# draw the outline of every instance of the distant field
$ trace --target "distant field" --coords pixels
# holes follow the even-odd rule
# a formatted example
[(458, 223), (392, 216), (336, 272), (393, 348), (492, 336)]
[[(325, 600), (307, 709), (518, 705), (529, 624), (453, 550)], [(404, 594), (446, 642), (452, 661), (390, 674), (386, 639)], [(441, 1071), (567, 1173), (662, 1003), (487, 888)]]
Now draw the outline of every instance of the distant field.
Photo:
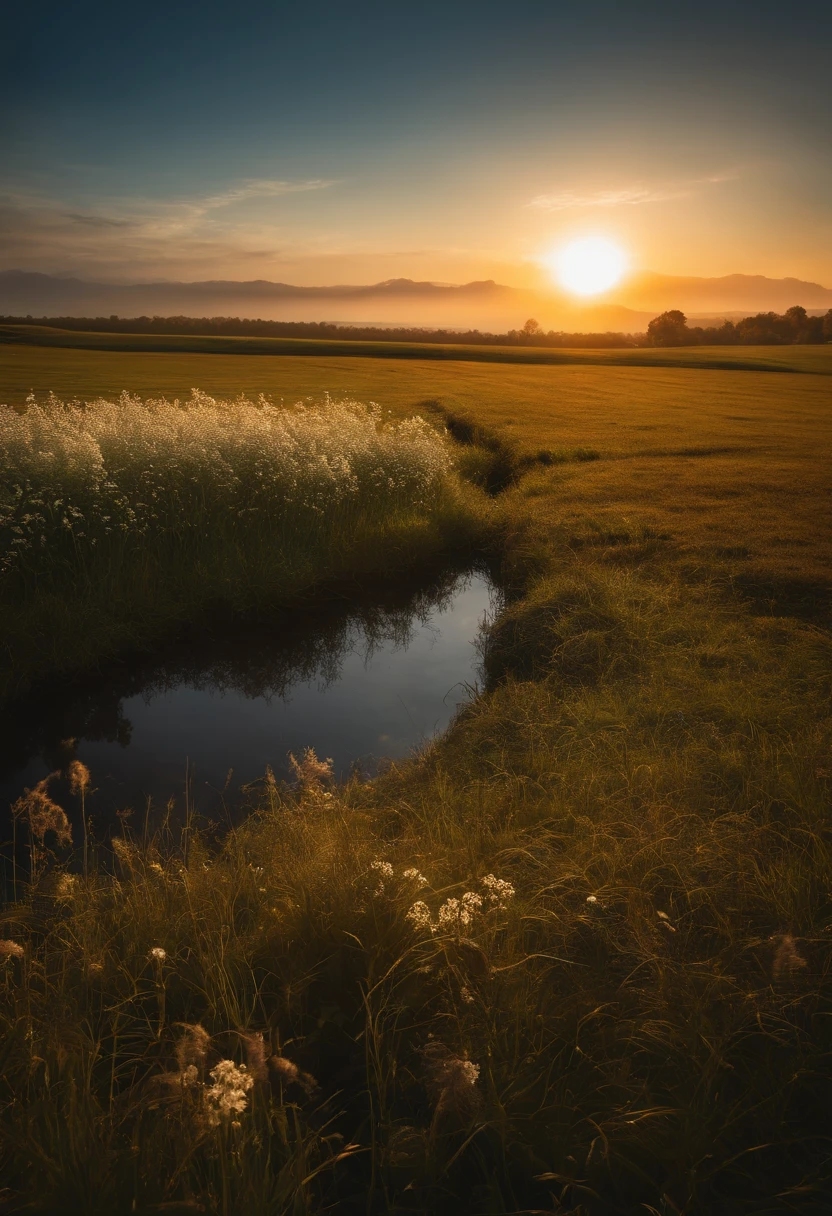
[(780, 371), (786, 370), (832, 374), (832, 346), (655, 348), (588, 350), (584, 349), (422, 343), (223, 336), (120, 334), (69, 331), (34, 325), (0, 325), (0, 343), (84, 350), (135, 352), (271, 355), (428, 360), (433, 361), (468, 361), (494, 363), (549, 364), (653, 365)]
[[(832, 475), (828, 454), (832, 448), (832, 383), (825, 374), (806, 374), (811, 364), (832, 373), (832, 348), (763, 348), (739, 353), (780, 361), (781, 373), (668, 366), (661, 359), (679, 352), (641, 351), (642, 358), (654, 358), (653, 367), (613, 365), (605, 352), (575, 352), (575, 362), (553, 366), (320, 356), (314, 357), (106, 351), (0, 345), (0, 399), (19, 406), (30, 389), (41, 395), (51, 389), (63, 398), (110, 396), (125, 388), (144, 396), (186, 396), (193, 385), (217, 396), (264, 393), (287, 402), (328, 393), (375, 401), (399, 413), (431, 400), (451, 411), (464, 413), (513, 440), (522, 452), (586, 446), (601, 456), (593, 463), (557, 465), (526, 478), (518, 491), (534, 500), (535, 513), (553, 527), (589, 515), (599, 528), (648, 527), (673, 541), (676, 549), (710, 562), (716, 557), (741, 574), (828, 583), (832, 578)], [(685, 353), (708, 358), (705, 349)], [(789, 360), (803, 372), (788, 371)]]

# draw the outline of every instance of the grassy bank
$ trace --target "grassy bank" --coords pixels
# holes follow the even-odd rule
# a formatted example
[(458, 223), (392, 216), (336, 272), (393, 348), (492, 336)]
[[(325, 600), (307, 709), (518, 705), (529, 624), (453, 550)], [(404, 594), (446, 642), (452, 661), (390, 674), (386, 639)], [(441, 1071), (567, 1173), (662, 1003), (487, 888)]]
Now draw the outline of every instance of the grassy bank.
[(68, 407), (55, 398), (22, 414), (4, 409), (0, 437), (0, 571), (4, 661), (0, 694), (7, 696), (37, 677), (76, 669), (126, 648), (144, 646), (173, 629), (218, 611), (238, 615), (295, 601), (327, 582), (370, 577), (442, 562), (470, 545), (477, 527), (474, 508), (452, 473), (451, 451), (439, 433), (419, 418), (391, 421), (375, 409), (348, 403), (286, 410), (243, 399), (223, 403), (194, 392), (186, 403), (142, 402), (124, 394), (118, 401)]
[[(455, 394), (422, 394), (424, 413), (453, 419), (467, 472), (497, 494), (490, 508), (508, 606), (483, 640), (486, 686), (441, 740), (378, 780), (335, 788), (315, 757), (299, 758), (296, 786), (280, 789), (266, 774), (249, 821), (222, 841), (200, 836), (192, 818), (150, 840), (126, 819), (111, 875), (91, 863), (87, 879), (67, 875), (62, 811), (48, 804), (48, 786), (18, 808), (21, 839), (32, 822), (36, 885), (4, 913), (2, 1167), (10, 1210), (108, 1212), (572, 1213), (576, 1216), (723, 1216), (825, 1212), (832, 1179), (830, 1140), (832, 904), (829, 578), (822, 441), (829, 414), (815, 378), (697, 371), (574, 368), (569, 375), (604, 374), (554, 399), (552, 383), (525, 379), (506, 400), (474, 378), (457, 381)], [(74, 772), (73, 820), (95, 805), (96, 773)], [(400, 386), (402, 406), (425, 384)]]

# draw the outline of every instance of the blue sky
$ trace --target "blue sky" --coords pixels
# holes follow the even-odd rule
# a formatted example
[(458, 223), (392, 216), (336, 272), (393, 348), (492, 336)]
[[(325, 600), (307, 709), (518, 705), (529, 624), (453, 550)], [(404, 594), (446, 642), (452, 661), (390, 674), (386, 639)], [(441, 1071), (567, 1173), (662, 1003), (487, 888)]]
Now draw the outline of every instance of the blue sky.
[(491, 277), (512, 283), (536, 282), (545, 251), (574, 236), (597, 232), (626, 246), (635, 265), (667, 273), (796, 275), (832, 284), (831, 6), (813, 1), (794, 8), (768, 2), (677, 5), (646, 3), (419, 3), (194, 3), (184, 0), (130, 7), (89, 0), (71, 4), (49, 2), (7, 13), (1, 54), (0, 269), (19, 268), (111, 279), (271, 278), (304, 283), (367, 282), (401, 275), (452, 282)]

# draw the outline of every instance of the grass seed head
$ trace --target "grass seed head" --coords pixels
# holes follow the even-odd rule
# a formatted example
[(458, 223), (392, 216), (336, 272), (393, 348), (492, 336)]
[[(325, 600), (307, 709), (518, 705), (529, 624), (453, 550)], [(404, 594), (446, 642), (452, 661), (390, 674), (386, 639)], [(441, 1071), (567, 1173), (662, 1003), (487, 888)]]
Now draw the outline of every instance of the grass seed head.
[(43, 845), (47, 832), (54, 831), (58, 845), (63, 846), (71, 845), (72, 841), (71, 825), (63, 809), (49, 796), (48, 789), (49, 784), (58, 774), (53, 772), (41, 781), (32, 789), (25, 789), (22, 797), (16, 801), (12, 808), (12, 812), (15, 817), (26, 816), (33, 836)]
[(70, 764), (67, 771), (72, 794), (76, 796), (85, 793), (90, 783), (91, 776), (90, 771), (81, 761), (75, 759)]
[(774, 937), (775, 951), (772, 966), (772, 976), (775, 981), (792, 977), (808, 967), (807, 960), (799, 953), (794, 937), (790, 934), (781, 934)]
[(211, 1043), (211, 1037), (201, 1024), (194, 1024), (182, 1023), (181, 1027), (184, 1033), (176, 1044), (176, 1058), (181, 1073), (185, 1073), (190, 1068), (197, 1068), (200, 1072), (204, 1069)]

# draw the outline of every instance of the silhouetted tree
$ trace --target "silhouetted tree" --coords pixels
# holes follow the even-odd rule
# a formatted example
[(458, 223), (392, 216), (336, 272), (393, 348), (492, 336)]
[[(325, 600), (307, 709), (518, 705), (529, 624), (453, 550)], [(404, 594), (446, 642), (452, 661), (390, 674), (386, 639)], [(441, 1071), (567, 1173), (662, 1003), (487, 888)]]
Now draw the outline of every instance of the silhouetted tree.
[(670, 310), (653, 319), (648, 325), (647, 332), (647, 340), (649, 345), (664, 346), (677, 346), (687, 344), (690, 336), (687, 327), (687, 317), (679, 310)]
[(521, 332), (525, 335), (530, 337), (535, 336), (541, 333), (541, 327), (537, 320), (533, 318), (529, 318), (524, 324)]

